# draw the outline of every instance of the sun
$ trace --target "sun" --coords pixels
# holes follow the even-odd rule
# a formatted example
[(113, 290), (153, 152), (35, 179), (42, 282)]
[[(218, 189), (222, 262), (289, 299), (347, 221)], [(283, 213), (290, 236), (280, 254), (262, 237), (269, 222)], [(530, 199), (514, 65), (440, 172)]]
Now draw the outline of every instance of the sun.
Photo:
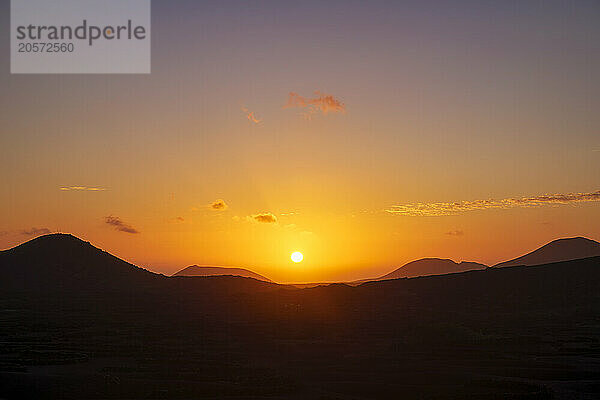
[(298, 263), (302, 261), (303, 259), (303, 254), (299, 252), (296, 251), (291, 254), (291, 260), (296, 263)]

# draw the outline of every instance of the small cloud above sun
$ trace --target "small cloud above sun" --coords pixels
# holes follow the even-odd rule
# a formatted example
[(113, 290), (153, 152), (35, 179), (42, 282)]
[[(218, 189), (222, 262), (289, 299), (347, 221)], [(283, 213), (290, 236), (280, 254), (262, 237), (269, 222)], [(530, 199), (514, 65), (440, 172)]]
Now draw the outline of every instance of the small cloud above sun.
[(291, 259), (294, 263), (298, 263), (302, 261), (303, 259), (303, 254), (300, 252), (296, 251), (291, 254)]
[(214, 201), (210, 206), (213, 210), (222, 211), (226, 210), (228, 207), (228, 206), (223, 199), (218, 199)]

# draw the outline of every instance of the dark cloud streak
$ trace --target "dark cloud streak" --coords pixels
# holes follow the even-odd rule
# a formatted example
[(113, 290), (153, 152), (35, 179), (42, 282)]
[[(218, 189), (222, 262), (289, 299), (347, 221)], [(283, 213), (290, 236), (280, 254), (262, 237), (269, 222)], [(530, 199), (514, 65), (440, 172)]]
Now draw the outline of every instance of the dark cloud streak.
[(118, 217), (112, 216), (113, 215), (105, 217), (105, 223), (112, 226), (118, 231), (127, 233), (132, 234), (139, 234), (140, 232), (131, 226), (125, 223)]
[(33, 228), (21, 230), (20, 234), (28, 236), (42, 235), (51, 233), (50, 229), (46, 228), (37, 228), (33, 227)]

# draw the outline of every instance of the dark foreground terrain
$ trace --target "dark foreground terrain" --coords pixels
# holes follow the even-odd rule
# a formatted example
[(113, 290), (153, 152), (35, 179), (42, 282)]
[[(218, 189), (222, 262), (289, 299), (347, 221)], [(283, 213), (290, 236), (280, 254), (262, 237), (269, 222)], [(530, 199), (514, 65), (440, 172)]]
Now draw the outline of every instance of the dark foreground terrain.
[(342, 284), (308, 289), (298, 289), (240, 277), (164, 277), (132, 266), (70, 235), (48, 235), (0, 254), (0, 399), (86, 398), (153, 399), (394, 399), (600, 399), (600, 256), (539, 266), (497, 268), (440, 276), (372, 282), (354, 288)]

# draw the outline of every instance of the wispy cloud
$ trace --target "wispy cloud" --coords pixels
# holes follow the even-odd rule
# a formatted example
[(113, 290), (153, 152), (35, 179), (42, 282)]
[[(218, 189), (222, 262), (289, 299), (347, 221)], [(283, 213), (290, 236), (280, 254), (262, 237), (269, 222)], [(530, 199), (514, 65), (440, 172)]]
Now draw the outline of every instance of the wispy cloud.
[(447, 232), (444, 234), (451, 236), (464, 236), (464, 231), (460, 230), (454, 230), (452, 231)]
[(263, 223), (277, 223), (277, 217), (273, 214), (269, 212), (265, 213), (261, 213), (249, 216), (248, 219), (258, 222)]
[(518, 207), (538, 207), (548, 205), (561, 205), (584, 202), (591, 202), (600, 201), (600, 190), (594, 192), (586, 193), (551, 194), (517, 198), (509, 198), (497, 200), (492, 199), (482, 200), (463, 201), (447, 203), (442, 202), (436, 203), (421, 203), (394, 205), (384, 211), (393, 214), (407, 216), (449, 216), (471, 211), (491, 209), (508, 209)]
[(289, 92), (288, 101), (283, 108), (300, 108), (305, 109), (303, 116), (308, 119), (311, 119), (312, 115), (318, 113), (325, 115), (329, 113), (346, 113), (346, 106), (332, 95), (324, 94), (316, 90), (314, 98), (306, 98), (294, 92)]
[(221, 211), (225, 210), (229, 207), (228, 206), (223, 199), (218, 199), (214, 201), (210, 206), (212, 210)]
[(50, 229), (46, 228), (37, 228), (33, 227), (33, 228), (21, 230), (21, 234), (23, 235), (30, 236), (42, 235), (51, 233)]
[(229, 208), (228, 204), (222, 199), (218, 199), (210, 203), (191, 207), (191, 211), (194, 212), (210, 210), (211, 211), (223, 211)]
[(258, 119), (255, 115), (255, 113), (250, 111), (245, 107), (241, 107), (242, 111), (246, 114), (247, 119), (252, 122), (257, 124), (263, 121), (261, 120), (263, 119)]
[(139, 234), (140, 232), (131, 226), (123, 222), (119, 217), (113, 216), (109, 216), (105, 217), (105, 223), (114, 227), (116, 229), (115, 230), (131, 234)]
[(103, 191), (107, 190), (105, 188), (97, 187), (77, 186), (69, 186), (67, 187), (60, 187), (61, 192), (62, 191)]

